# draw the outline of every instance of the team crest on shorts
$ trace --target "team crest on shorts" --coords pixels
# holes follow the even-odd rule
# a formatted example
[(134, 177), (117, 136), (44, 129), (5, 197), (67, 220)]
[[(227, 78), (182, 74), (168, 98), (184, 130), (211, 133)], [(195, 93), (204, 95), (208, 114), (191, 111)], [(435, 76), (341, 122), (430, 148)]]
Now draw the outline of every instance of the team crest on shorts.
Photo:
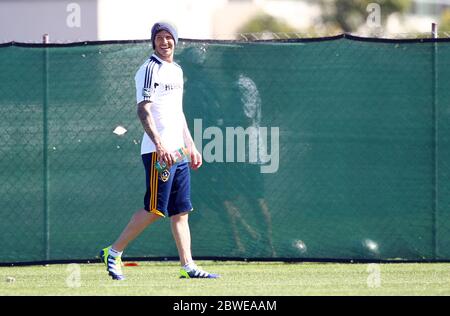
[(165, 170), (161, 173), (160, 174), (160, 178), (163, 182), (167, 182), (170, 176), (170, 171), (166, 169), (167, 170)]

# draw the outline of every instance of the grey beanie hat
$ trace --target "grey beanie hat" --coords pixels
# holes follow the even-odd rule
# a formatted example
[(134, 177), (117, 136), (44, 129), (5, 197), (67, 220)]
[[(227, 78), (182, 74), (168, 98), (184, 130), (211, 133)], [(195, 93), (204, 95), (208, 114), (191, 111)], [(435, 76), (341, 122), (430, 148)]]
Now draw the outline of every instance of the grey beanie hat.
[(161, 31), (164, 30), (170, 33), (174, 39), (175, 45), (177, 45), (178, 41), (178, 35), (176, 29), (171, 25), (167, 23), (163, 22), (159, 22), (154, 24), (151, 30), (151, 38), (153, 49), (155, 49), (155, 42), (156, 34)]

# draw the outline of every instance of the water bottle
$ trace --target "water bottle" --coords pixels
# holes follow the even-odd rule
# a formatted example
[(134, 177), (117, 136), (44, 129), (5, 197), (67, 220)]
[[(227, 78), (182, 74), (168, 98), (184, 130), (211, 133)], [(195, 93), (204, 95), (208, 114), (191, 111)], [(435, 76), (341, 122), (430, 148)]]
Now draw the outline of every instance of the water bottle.
[[(182, 161), (187, 157), (188, 157), (188, 150), (184, 147), (182, 147), (171, 153), (171, 154), (174, 159), (174, 164), (176, 164)], [(155, 167), (159, 173), (162, 173), (167, 167), (166, 163), (163, 161), (158, 161), (155, 163)]]

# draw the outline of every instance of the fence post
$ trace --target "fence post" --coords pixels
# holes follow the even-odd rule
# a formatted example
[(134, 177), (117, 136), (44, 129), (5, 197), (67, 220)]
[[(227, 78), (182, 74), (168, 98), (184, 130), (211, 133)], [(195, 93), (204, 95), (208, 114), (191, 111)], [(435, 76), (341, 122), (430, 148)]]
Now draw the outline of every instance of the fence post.
[[(438, 256), (438, 229), (439, 187), (439, 163), (438, 159), (439, 149), (438, 143), (439, 139), (438, 130), (438, 109), (437, 94), (438, 90), (437, 53), (438, 48), (436, 39), (433, 41), (432, 66), (432, 96), (433, 142), (433, 212), (433, 259), (436, 260)], [(431, 31), (433, 40), (438, 38), (437, 24), (432, 22), (432, 29)]]
[[(48, 180), (49, 176), (48, 161), (48, 48), (45, 46), (43, 50), (43, 89), (44, 87), (43, 95), (43, 126), (43, 200), (44, 222), (44, 234), (45, 256), (45, 260), (49, 261), (50, 257), (50, 213), (48, 200), (49, 190), (49, 184)], [(49, 35), (44, 33), (43, 38), (43, 43), (44, 45), (49, 43)]]

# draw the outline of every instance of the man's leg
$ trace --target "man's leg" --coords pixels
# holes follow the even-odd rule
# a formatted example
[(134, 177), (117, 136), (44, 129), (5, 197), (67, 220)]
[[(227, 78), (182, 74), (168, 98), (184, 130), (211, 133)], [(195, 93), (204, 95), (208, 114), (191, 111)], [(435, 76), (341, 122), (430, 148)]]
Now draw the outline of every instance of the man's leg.
[(182, 278), (216, 278), (220, 277), (219, 275), (206, 272), (197, 266), (194, 262), (192, 258), (191, 249), (191, 236), (188, 221), (188, 212), (183, 212), (185, 213), (178, 214), (171, 217), (171, 226), (173, 235), (175, 240), (179, 255), (182, 268), (180, 272)]
[(177, 248), (181, 264), (180, 277), (185, 278), (217, 278), (218, 275), (208, 273), (197, 267), (193, 260), (191, 252), (191, 235), (188, 220), (189, 214), (192, 209), (192, 205), (190, 199), (190, 173), (188, 163), (183, 163), (176, 166), (175, 172), (171, 189), (171, 193), (168, 205), (168, 214), (171, 220), (171, 226), (172, 232)]
[(133, 215), (128, 224), (114, 244), (101, 250), (100, 255), (101, 260), (105, 263), (108, 274), (115, 280), (124, 280), (125, 278), (122, 272), (122, 266), (121, 255), (126, 246), (133, 240), (147, 227), (156, 220), (160, 218), (160, 216), (146, 211), (145, 209), (140, 209)]
[(146, 210), (158, 209), (160, 205), (163, 210), (163, 205), (158, 204), (158, 173), (154, 166), (154, 165), (157, 160), (157, 156), (155, 152), (142, 155), (142, 158), (146, 175), (146, 191), (144, 199), (144, 208), (140, 209), (134, 214), (125, 228), (119, 237), (112, 246), (112, 249), (121, 253), (131, 241), (132, 241), (147, 227), (161, 217), (161, 216)]
[(179, 255), (181, 264), (183, 266), (193, 261), (191, 251), (191, 238), (189, 226), (188, 222), (188, 218), (189, 212), (178, 214), (171, 217), (171, 226), (174, 239), (175, 240)]
[(133, 215), (128, 224), (114, 244), (112, 246), (113, 249), (118, 252), (122, 252), (130, 242), (134, 240), (146, 228), (152, 223), (161, 218), (161, 216), (155, 214), (147, 211), (144, 209), (140, 209)]

